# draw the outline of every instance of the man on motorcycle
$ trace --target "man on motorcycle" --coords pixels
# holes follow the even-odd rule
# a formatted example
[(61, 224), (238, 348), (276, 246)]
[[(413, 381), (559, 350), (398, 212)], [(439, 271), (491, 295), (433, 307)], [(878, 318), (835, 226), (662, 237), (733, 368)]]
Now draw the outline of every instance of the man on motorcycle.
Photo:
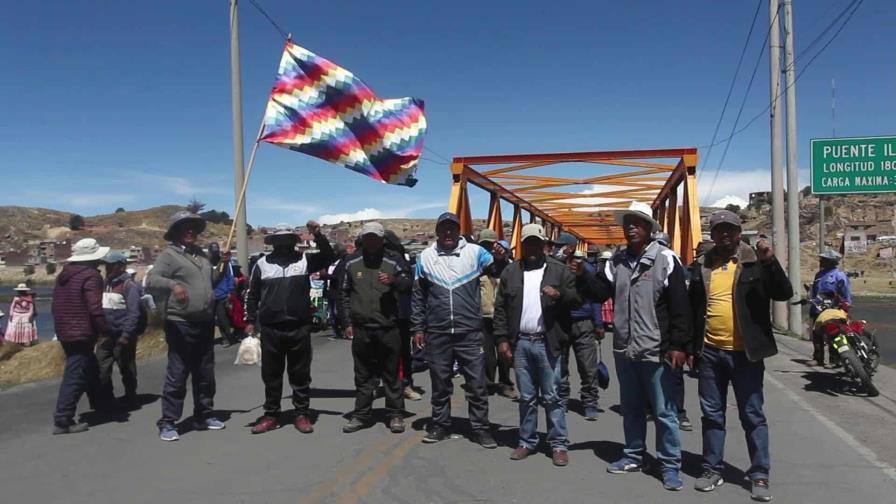
[[(819, 271), (815, 276), (811, 289), (810, 298), (820, 297), (831, 297), (839, 303), (852, 304), (849, 277), (838, 266), (841, 258), (840, 254), (832, 250), (828, 249), (819, 255)], [(825, 365), (824, 356), (825, 348), (824, 335), (821, 330), (812, 329), (812, 340), (814, 349), (813, 358), (809, 365), (820, 366)], [(839, 366), (839, 354), (829, 351), (830, 366)], [(813, 329), (814, 323), (820, 312), (816, 306), (810, 306), (810, 316)]]

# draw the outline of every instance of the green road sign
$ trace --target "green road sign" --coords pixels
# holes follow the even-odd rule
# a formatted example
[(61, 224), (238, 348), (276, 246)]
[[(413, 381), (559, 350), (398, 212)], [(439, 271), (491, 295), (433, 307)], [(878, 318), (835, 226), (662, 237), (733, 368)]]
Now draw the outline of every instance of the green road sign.
[(811, 139), (811, 184), (812, 194), (839, 194), (896, 192), (896, 137), (857, 137), (851, 138)]

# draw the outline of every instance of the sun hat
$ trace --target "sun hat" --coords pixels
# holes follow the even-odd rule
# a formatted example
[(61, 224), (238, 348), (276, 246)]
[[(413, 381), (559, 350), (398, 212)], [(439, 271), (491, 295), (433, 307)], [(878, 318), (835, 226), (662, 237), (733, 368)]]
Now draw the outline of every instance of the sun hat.
[(826, 259), (838, 262), (842, 259), (839, 253), (835, 251), (830, 249), (826, 249), (826, 250), (818, 255), (819, 258)]
[(530, 223), (523, 226), (521, 234), (521, 241), (524, 241), (529, 238), (535, 237), (543, 241), (548, 241), (543, 228), (540, 224), (534, 223)]
[(710, 217), (710, 230), (721, 224), (729, 224), (734, 225), (741, 229), (742, 225), (742, 221), (738, 215), (728, 210), (721, 210), (713, 213)]
[(613, 257), (613, 253), (608, 250), (604, 250), (606, 251), (601, 252), (599, 258), (608, 260), (612, 258)]
[(30, 292), (30, 288), (24, 283), (19, 283), (14, 289), (14, 291), (19, 292)]
[(174, 237), (172, 234), (173, 230), (178, 226), (187, 223), (193, 223), (199, 227), (198, 234), (204, 231), (206, 227), (206, 221), (199, 215), (186, 211), (178, 211), (170, 219), (168, 228), (163, 237), (166, 241), (173, 241)]
[(101, 247), (94, 238), (84, 238), (75, 243), (72, 249), (72, 256), (65, 260), (68, 262), (85, 262), (98, 261), (104, 258), (110, 252), (110, 247)]
[(635, 201), (630, 204), (629, 209), (619, 210), (615, 210), (613, 213), (618, 225), (622, 226), (625, 217), (631, 215), (639, 218), (652, 224), (652, 232), (660, 231), (663, 227), (653, 218), (651, 206), (642, 202)]
[(284, 223), (279, 223), (274, 226), (273, 231), (269, 232), (264, 238), (264, 244), (271, 244), (276, 236), (291, 236), (298, 240), (298, 237), (295, 233), (293, 227), (288, 224)]
[(102, 262), (108, 264), (123, 263), (127, 263), (127, 256), (119, 251), (111, 251), (103, 257)]
[(127, 268), (126, 271), (126, 273), (132, 276), (136, 274), (138, 272), (133, 268)]
[(372, 234), (382, 238), (385, 236), (385, 231), (384, 226), (379, 222), (374, 221), (365, 223), (362, 227), (361, 234), (359, 235), (364, 236), (370, 234)]

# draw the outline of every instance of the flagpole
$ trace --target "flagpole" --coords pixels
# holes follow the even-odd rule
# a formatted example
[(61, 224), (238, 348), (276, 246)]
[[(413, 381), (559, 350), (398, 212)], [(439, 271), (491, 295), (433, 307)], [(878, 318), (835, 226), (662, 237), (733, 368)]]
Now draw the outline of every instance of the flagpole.
[(236, 204), (230, 236), (225, 251), (229, 252), (235, 228), (237, 232), (237, 256), (240, 263), (245, 266), (248, 261), (248, 245), (246, 224), (245, 185), (239, 198), (236, 191), (240, 191), (240, 183), (244, 181), (244, 157), (241, 84), (240, 50), (239, 43), (238, 0), (230, 0), (230, 36), (231, 85), (233, 152), (234, 172), (234, 185)]
[[(264, 129), (264, 118), (263, 116), (257, 136), (252, 148), (249, 159), (244, 178), (237, 200), (237, 208), (240, 208), (244, 203), (248, 184), (254, 164), (256, 155)], [(233, 219), (226, 244), (225, 250), (229, 251), (231, 246), (234, 235), (237, 228), (237, 219)]]

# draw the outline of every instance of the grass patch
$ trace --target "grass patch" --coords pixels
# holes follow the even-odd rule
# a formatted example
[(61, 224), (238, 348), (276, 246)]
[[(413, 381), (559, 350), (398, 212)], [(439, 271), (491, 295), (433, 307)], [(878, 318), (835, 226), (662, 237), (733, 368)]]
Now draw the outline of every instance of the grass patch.
[[(0, 345), (0, 389), (6, 389), (24, 383), (47, 379), (61, 376), (64, 368), (65, 356), (60, 344), (55, 341), (41, 343), (31, 347), (24, 347), (15, 344), (4, 342)], [(144, 359), (164, 354), (167, 350), (163, 331), (159, 328), (151, 327), (138, 339), (137, 359)]]

